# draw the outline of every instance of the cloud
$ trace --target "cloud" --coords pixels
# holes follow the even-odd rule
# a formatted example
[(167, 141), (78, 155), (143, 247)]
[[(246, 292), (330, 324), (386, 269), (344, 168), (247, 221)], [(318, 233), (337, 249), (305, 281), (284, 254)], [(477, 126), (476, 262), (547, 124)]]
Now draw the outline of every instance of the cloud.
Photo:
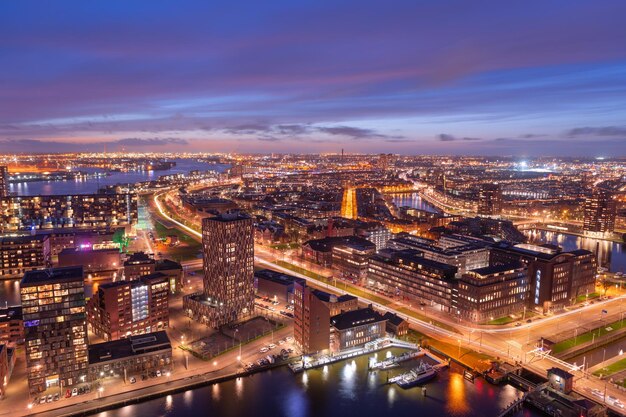
[(319, 132), (331, 135), (344, 136), (354, 139), (403, 139), (402, 136), (384, 134), (372, 129), (368, 129), (348, 126), (328, 126), (326, 127), (318, 127), (315, 129)]
[(626, 136), (626, 126), (607, 126), (605, 127), (581, 127), (572, 129), (567, 132), (567, 136), (573, 137), (584, 136)]
[(162, 146), (170, 144), (183, 145), (187, 145), (188, 143), (187, 139), (177, 138), (124, 138), (112, 142), (112, 143), (121, 145), (126, 146)]
[(471, 141), (479, 141), (483, 140), (482, 138), (470, 137), (466, 137), (458, 138), (450, 134), (447, 134), (443, 133), (436, 136), (437, 139), (442, 142), (449, 142), (458, 140)]

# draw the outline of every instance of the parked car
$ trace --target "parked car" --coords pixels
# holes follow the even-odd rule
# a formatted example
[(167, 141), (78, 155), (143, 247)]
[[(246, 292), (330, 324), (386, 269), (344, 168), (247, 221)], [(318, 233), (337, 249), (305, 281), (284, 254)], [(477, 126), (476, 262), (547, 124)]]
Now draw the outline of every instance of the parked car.
[(48, 395), (46, 399), (46, 403), (49, 403), (53, 401), (53, 397), (50, 393), (50, 395)]
[(43, 396), (39, 399), (39, 404), (44, 404), (46, 401), (46, 397), (45, 395)]
[(58, 401), (60, 398), (60, 394), (58, 393), (56, 393), (53, 398), (53, 401)]
[(260, 349), (261, 354), (262, 353), (265, 353), (269, 351), (268, 347), (264, 347)]
[(276, 345), (272, 343), (272, 344), (269, 345), (269, 349), (273, 349), (276, 348)]
[(159, 377), (161, 377), (162, 374), (160, 370), (157, 370), (156, 372), (156, 376)]
[(77, 396), (78, 394), (78, 390), (77, 388), (73, 388), (72, 391), (72, 397)]
[(137, 383), (136, 382), (136, 378), (135, 377), (131, 377), (130, 379), (130, 383), (133, 384)]
[(72, 391), (68, 389), (67, 391), (66, 389), (65, 398), (70, 398), (72, 396), (71, 392)]

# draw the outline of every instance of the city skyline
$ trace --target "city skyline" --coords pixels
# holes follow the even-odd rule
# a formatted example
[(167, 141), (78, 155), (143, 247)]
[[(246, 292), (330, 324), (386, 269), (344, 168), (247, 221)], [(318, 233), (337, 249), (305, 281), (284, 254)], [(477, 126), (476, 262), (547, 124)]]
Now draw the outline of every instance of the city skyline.
[(621, 22), (626, 6), (619, 2), (526, 2), (520, 5), (449, 2), (430, 4), (398, 1), (392, 8), (359, 2), (336, 4), (301, 2), (275, 2), (263, 5), (186, 3), (184, 7), (168, 3), (134, 4), (111, 2), (95, 5), (68, 1), (47, 4), (24, 2), (1, 5), (0, 20), (0, 86), (0, 153), (71, 151), (121, 151), (324, 152), (333, 151), (412, 154), (533, 155), (606, 157), (626, 154), (626, 50), (622, 47), (626, 29)]

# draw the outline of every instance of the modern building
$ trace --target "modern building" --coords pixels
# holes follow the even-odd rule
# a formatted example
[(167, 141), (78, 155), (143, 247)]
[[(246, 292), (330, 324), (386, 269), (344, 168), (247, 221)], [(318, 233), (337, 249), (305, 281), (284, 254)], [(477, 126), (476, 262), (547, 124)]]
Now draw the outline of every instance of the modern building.
[(143, 276), (153, 274), (156, 272), (160, 272), (168, 276), (170, 281), (170, 291), (173, 293), (180, 291), (184, 286), (183, 266), (179, 263), (168, 259), (155, 260), (152, 256), (142, 252), (136, 252), (129, 256), (124, 263), (124, 275), (126, 280), (136, 280)]
[(458, 307), (457, 314), (464, 319), (474, 322), (483, 322), (523, 312), (526, 307), (530, 288), (527, 267), (518, 260), (509, 264), (498, 265), (481, 268), (466, 272), (458, 281)]
[(169, 326), (169, 311), (168, 307), (169, 277), (161, 272), (142, 276), (135, 281), (118, 281), (100, 285), (97, 291), (87, 304), (87, 314), (89, 327), (94, 334), (108, 341), (161, 330)]
[(333, 331), (331, 338), (331, 349), (336, 352), (348, 349), (360, 347), (385, 337), (386, 333), (386, 319), (379, 313), (374, 310), (371, 305), (368, 307), (359, 309), (354, 311), (344, 312), (332, 317), (330, 321)]
[(89, 381), (93, 382), (106, 377), (122, 377), (126, 381), (131, 377), (148, 376), (159, 371), (164, 375), (172, 370), (173, 363), (171, 342), (165, 331), (158, 331), (112, 341), (90, 345), (88, 349), (88, 367)]
[(351, 280), (361, 284), (367, 275), (369, 258), (376, 253), (376, 245), (368, 241), (368, 245), (361, 242), (349, 242), (337, 246), (333, 246), (332, 251), (332, 264), (334, 269), (336, 269), (340, 278)]
[(595, 291), (595, 281), (597, 270), (597, 263), (595, 255), (591, 252), (586, 250), (578, 250), (563, 252), (560, 248), (549, 245), (518, 244), (514, 245), (502, 243), (493, 247), (491, 251), (491, 265), (498, 265), (519, 261), (527, 266), (529, 281), (529, 307), (545, 312), (561, 309), (576, 302), (578, 298), (583, 297)]
[(120, 248), (120, 242), (114, 242), (116, 233), (122, 233), (116, 229), (99, 229), (93, 230), (71, 229), (54, 229), (50, 230), (40, 230), (36, 232), (39, 234), (47, 234), (50, 238), (50, 247), (52, 258), (57, 257), (62, 250), (67, 248), (88, 249), (105, 249)]
[(52, 387), (69, 387), (87, 380), (87, 324), (85, 306), (83, 267), (65, 267), (26, 272), (21, 282), (21, 299), (23, 311), (27, 375), (31, 393), (38, 393)]
[(294, 287), (297, 282), (301, 285), (305, 283), (304, 279), (272, 270), (264, 269), (254, 272), (256, 290), (258, 295), (265, 296), (282, 303), (290, 303), (293, 301)]
[(375, 244), (364, 238), (356, 236), (336, 236), (310, 240), (303, 244), (301, 249), (303, 258), (308, 261), (319, 264), (325, 267), (329, 267), (332, 266), (333, 258), (333, 248), (337, 246), (350, 246), (363, 248), (363, 250), (376, 250)]
[(51, 195), (17, 196), (0, 197), (0, 230), (4, 232), (20, 230), (65, 228), (96, 228), (131, 227), (137, 224), (137, 194), (80, 194), (78, 195)]
[(8, 306), (5, 308), (0, 308), (0, 344), (14, 345), (23, 343), (24, 339), (24, 332), (22, 310), (22, 306)]
[(451, 248), (440, 245), (438, 241), (422, 238), (405, 233), (402, 233), (397, 237), (388, 241), (388, 248), (397, 250), (412, 249), (421, 252), (424, 258), (458, 267), (457, 274), (458, 278), (464, 273), (471, 270), (485, 267), (489, 265), (489, 248), (484, 245), (473, 243), (466, 243)]
[(75, 266), (83, 266), (84, 273), (87, 278), (117, 278), (118, 273), (121, 269), (122, 264), (121, 259), (121, 254), (119, 248), (102, 249), (78, 248), (65, 248), (58, 255), (58, 267)]
[(6, 166), (0, 166), (0, 197), (5, 197), (9, 196), (9, 176), (8, 167)]
[(143, 252), (136, 252), (131, 254), (124, 263), (124, 278), (129, 281), (135, 280), (144, 275), (148, 275), (154, 273), (156, 269), (156, 260), (151, 256)]
[(183, 300), (183, 307), (187, 314), (212, 327), (217, 327), (252, 315), (254, 311), (254, 232), (253, 219), (243, 212), (224, 213), (218, 216), (204, 219), (202, 224), (203, 246), (204, 289), (202, 293), (185, 296)]
[(381, 251), (370, 259), (367, 282), (368, 286), (384, 292), (389, 295), (397, 296), (414, 303), (427, 303), (438, 306), (442, 311), (456, 311), (456, 281), (457, 267), (428, 259), (424, 258), (419, 251), (408, 249), (399, 251), (389, 250)]
[(503, 202), (502, 191), (500, 185), (496, 183), (485, 183), (480, 186), (478, 198), (478, 214), (484, 216), (497, 216), (501, 214)]
[(387, 247), (387, 243), (393, 236), (392, 232), (386, 227), (379, 223), (374, 225), (367, 227), (361, 232), (361, 236), (375, 244), (377, 251), (381, 250)]
[(299, 281), (294, 283), (294, 341), (304, 355), (327, 351), (330, 346), (330, 318), (345, 311), (352, 311), (358, 309), (358, 298), (350, 295), (337, 296), (323, 291), (314, 289), (306, 285), (306, 281)]
[(0, 279), (9, 279), (21, 277), (27, 271), (31, 271), (49, 267), (51, 266), (50, 246), (48, 236), (30, 235), (24, 236), (8, 236), (0, 237)]
[(616, 209), (616, 201), (613, 195), (610, 191), (604, 189), (596, 188), (593, 192), (592, 196), (586, 199), (584, 205), (583, 231), (587, 234), (594, 236), (602, 236), (614, 232), (615, 227)]

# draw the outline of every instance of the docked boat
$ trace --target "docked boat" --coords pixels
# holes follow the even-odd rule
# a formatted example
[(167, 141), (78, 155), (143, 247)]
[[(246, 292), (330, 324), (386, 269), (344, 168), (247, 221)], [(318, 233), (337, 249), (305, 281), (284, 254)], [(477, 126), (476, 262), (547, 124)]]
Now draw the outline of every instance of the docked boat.
[(406, 389), (422, 384), (431, 380), (436, 376), (436, 372), (435, 368), (431, 365), (424, 362), (420, 362), (419, 366), (406, 373), (395, 378), (395, 383), (402, 388)]

